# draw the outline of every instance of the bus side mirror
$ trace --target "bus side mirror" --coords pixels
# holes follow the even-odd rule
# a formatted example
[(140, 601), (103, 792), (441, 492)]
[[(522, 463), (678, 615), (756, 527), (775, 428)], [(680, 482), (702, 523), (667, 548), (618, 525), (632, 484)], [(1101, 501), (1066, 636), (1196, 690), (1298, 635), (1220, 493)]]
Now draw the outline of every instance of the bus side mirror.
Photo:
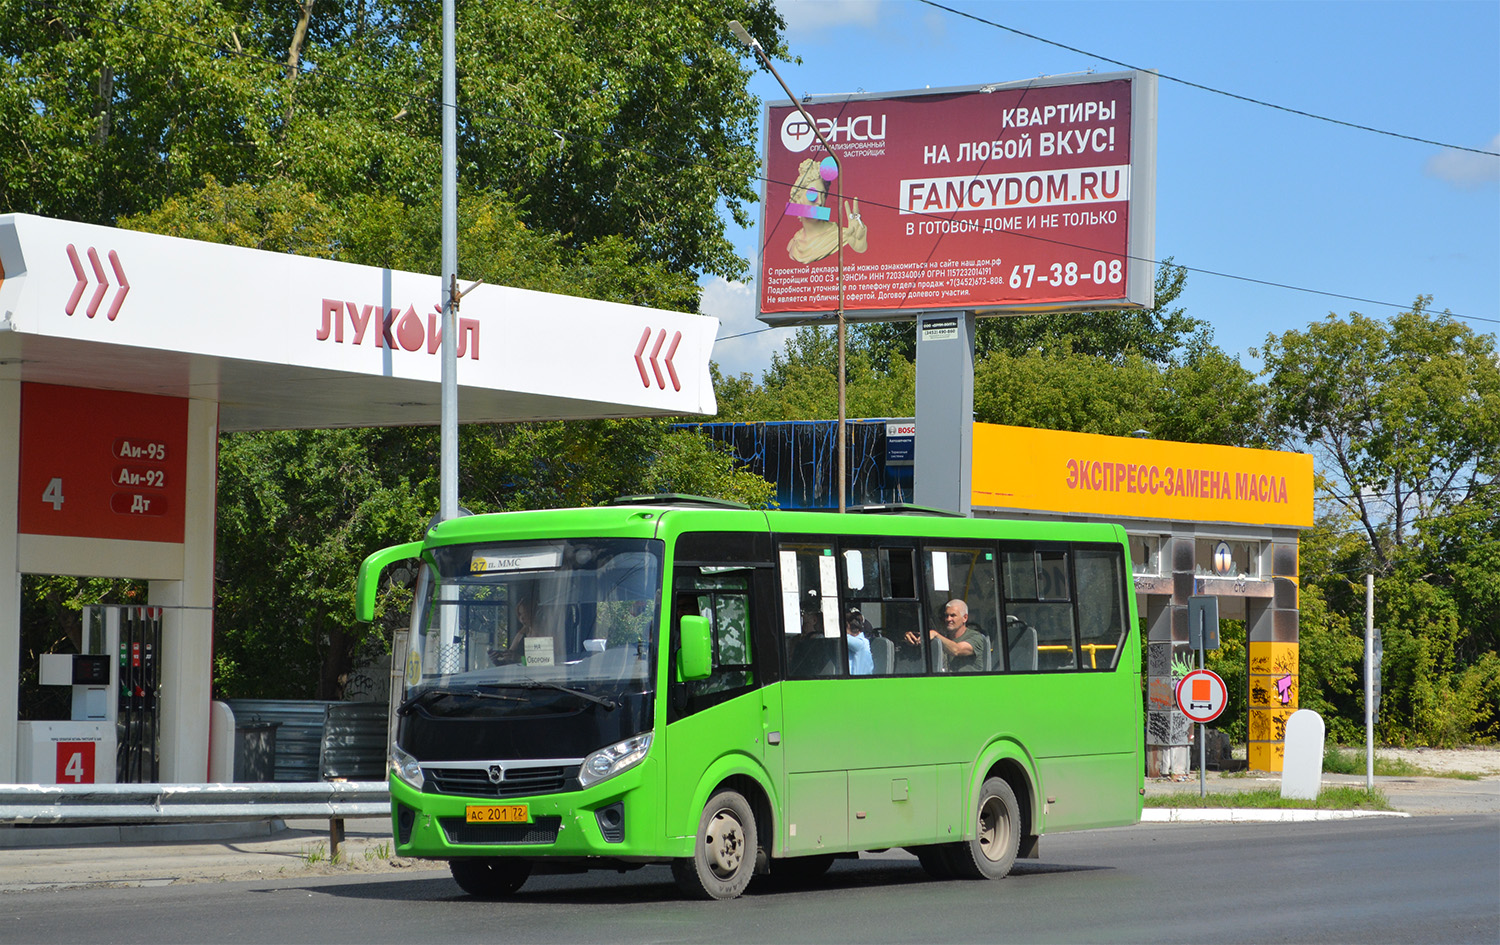
[(698, 680), (708, 678), (712, 671), (712, 654), (709, 618), (699, 616), (683, 616), (681, 620), (680, 627), (681, 647), (679, 653), (679, 669), (681, 678), (685, 681)]
[(423, 543), (419, 540), (376, 551), (367, 557), (360, 566), (357, 577), (355, 603), (355, 619), (360, 622), (371, 622), (374, 618), (376, 601), (379, 589), (378, 582), (381, 574), (386, 567), (399, 560), (420, 557)]

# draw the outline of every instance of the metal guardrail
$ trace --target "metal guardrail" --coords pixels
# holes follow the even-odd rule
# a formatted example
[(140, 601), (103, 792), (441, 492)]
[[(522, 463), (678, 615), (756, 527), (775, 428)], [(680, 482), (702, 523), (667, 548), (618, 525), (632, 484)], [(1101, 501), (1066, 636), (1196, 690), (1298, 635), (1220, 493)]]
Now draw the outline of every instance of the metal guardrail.
[(336, 853), (344, 835), (344, 818), (384, 816), (389, 813), (389, 788), (385, 782), (310, 782), (306, 783), (259, 783), (43, 785), (33, 784), (0, 785), (0, 824), (153, 824), (227, 822), (298, 818), (329, 819), (330, 856)]

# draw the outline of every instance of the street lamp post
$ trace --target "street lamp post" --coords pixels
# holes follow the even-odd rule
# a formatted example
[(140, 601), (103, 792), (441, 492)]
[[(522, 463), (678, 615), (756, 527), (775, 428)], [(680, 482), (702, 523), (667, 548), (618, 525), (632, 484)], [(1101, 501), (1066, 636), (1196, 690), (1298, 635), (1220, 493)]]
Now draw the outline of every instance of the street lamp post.
[(441, 251), (442, 338), (440, 386), (440, 461), (439, 520), (446, 520), (458, 514), (457, 337), (458, 288), (457, 284), (456, 163), (456, 108), (455, 19), (454, 0), (443, 0), (442, 62)]
[(846, 508), (846, 402), (845, 393), (846, 371), (845, 363), (846, 335), (844, 300), (842, 200), (843, 171), (838, 157), (812, 117), (797, 99), (780, 75), (758, 41), (735, 19), (728, 24), (731, 31), (740, 42), (749, 48), (777, 81), (834, 163), (837, 191), (830, 212), (836, 226), (837, 248), (837, 298), (836, 327), (838, 360), (837, 379), (838, 414), (836, 431), (837, 447), (838, 511), (843, 514)]

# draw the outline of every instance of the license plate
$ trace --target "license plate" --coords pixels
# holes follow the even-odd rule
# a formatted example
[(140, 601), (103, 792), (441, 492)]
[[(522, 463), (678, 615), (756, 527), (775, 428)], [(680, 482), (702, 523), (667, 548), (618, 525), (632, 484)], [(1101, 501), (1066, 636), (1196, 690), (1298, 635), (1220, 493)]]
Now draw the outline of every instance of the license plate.
[(527, 804), (514, 804), (512, 805), (471, 805), (466, 807), (466, 823), (529, 823), (529, 812)]

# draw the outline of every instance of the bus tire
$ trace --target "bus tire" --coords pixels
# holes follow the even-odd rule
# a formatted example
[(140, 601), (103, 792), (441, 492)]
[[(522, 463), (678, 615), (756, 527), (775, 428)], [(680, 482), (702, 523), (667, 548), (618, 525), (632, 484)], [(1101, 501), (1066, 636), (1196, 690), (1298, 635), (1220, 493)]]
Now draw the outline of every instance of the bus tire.
[(1017, 856), (1022, 828), (1019, 819), (1019, 807), (1014, 793), (1009, 784), (1001, 778), (991, 777), (983, 783), (975, 807), (975, 834), (973, 839), (950, 845), (947, 857), (957, 875), (964, 878), (983, 879), (1000, 879), (1008, 874)]
[(507, 857), (467, 857), (449, 861), (450, 872), (459, 886), (469, 895), (479, 899), (496, 899), (508, 897), (518, 891), (528, 878), (533, 866), (532, 860)]
[(691, 857), (674, 860), (672, 866), (674, 878), (684, 893), (695, 898), (722, 900), (736, 898), (743, 893), (754, 873), (758, 840), (756, 823), (749, 803), (735, 790), (722, 790), (713, 795), (704, 809), (694, 843), (694, 852)]

